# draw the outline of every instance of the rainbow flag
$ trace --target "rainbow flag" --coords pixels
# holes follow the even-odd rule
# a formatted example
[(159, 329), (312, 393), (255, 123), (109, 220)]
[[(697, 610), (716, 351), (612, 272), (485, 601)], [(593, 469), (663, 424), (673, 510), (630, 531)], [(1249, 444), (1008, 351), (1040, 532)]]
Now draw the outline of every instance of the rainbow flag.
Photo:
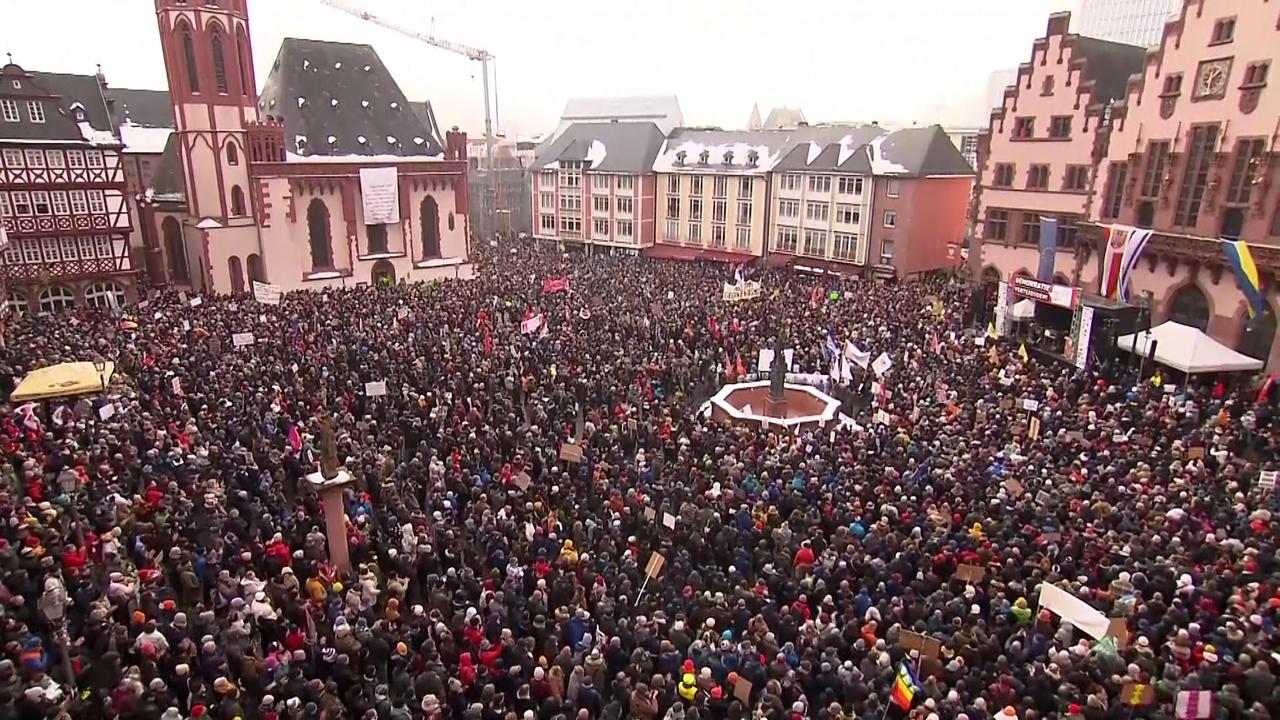
[(918, 688), (915, 678), (905, 663), (900, 664), (898, 674), (891, 693), (890, 701), (905, 712), (909, 712), (911, 707), (914, 696)]
[(1221, 243), (1228, 261), (1233, 270), (1248, 304), (1248, 311), (1251, 319), (1259, 316), (1265, 311), (1265, 301), (1260, 290), (1260, 283), (1257, 269), (1248, 246), (1244, 241), (1223, 239)]

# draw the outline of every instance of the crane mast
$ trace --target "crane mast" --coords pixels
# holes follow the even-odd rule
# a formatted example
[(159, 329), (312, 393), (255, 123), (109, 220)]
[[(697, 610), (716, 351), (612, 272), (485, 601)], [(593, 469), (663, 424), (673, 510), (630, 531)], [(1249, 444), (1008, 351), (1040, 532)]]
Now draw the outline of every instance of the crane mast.
[(463, 56), (471, 60), (480, 62), (484, 97), (484, 124), (486, 155), (486, 181), (485, 185), (487, 218), (486, 234), (492, 233), (496, 228), (497, 181), (494, 160), (494, 141), (490, 97), (490, 62), (494, 57), (487, 51), (437, 37), (433, 34), (422, 33), (400, 25), (357, 7), (346, 0), (318, 0), (324, 5), (364, 21), (438, 48)]

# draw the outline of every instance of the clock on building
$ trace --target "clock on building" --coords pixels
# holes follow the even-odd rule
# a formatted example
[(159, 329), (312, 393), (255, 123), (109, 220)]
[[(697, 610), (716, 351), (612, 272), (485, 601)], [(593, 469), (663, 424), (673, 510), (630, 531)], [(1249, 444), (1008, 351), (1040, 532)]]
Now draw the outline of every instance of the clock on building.
[(1194, 95), (1196, 99), (1219, 98), (1224, 96), (1227, 88), (1228, 77), (1231, 69), (1231, 58), (1225, 59), (1208, 60), (1200, 63), (1197, 74)]

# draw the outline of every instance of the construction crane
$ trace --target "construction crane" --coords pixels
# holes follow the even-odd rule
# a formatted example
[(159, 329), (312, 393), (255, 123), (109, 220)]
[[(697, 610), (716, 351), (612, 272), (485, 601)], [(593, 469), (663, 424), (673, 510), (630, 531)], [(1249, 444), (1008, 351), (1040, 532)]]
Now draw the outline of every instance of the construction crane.
[(496, 205), (497, 195), (494, 159), (494, 142), (490, 100), (490, 61), (496, 60), (489, 52), (462, 44), (412, 30), (373, 14), (343, 0), (318, 0), (324, 5), (362, 20), (408, 37), (481, 63), (482, 80), (484, 96), (484, 123), (487, 174), (486, 191), (487, 195), (488, 233), (496, 229)]

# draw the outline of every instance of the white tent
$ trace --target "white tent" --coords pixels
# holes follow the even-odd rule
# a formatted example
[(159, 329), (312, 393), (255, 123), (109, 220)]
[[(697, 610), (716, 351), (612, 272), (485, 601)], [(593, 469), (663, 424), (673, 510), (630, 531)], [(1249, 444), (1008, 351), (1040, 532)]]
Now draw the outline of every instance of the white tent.
[(1031, 319), (1035, 317), (1036, 302), (1030, 298), (1025, 298), (1011, 305), (1007, 312), (1008, 317), (1017, 321), (1021, 321)]
[(1235, 351), (1213, 339), (1199, 329), (1172, 321), (1168, 321), (1149, 330), (1123, 336), (1117, 339), (1117, 346), (1121, 349), (1146, 356), (1151, 343), (1156, 342), (1154, 361), (1158, 363), (1190, 374), (1220, 372), (1251, 371), (1262, 369), (1263, 362)]

